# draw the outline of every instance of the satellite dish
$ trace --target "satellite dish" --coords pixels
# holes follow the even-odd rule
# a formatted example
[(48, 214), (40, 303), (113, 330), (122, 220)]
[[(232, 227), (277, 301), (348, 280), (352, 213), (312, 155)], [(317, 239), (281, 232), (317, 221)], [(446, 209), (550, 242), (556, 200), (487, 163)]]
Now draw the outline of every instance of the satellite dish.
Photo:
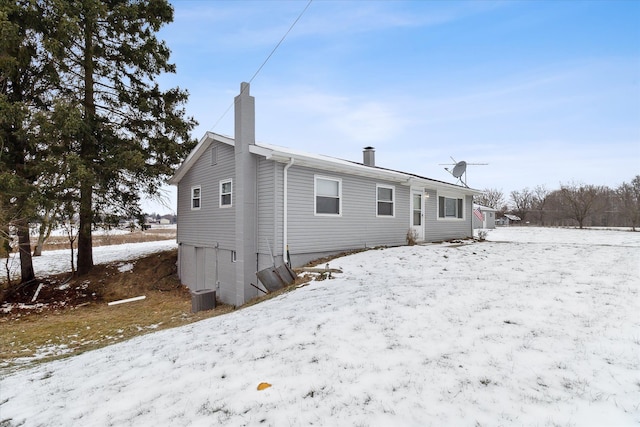
[(460, 178), (466, 171), (467, 164), (466, 161), (461, 161), (456, 163), (451, 173), (456, 178)]
[(442, 165), (450, 165), (454, 168), (451, 170), (445, 166), (445, 170), (453, 176), (463, 185), (468, 188), (466, 180), (466, 172), (467, 166), (472, 165), (486, 165), (489, 163), (468, 163), (465, 161), (456, 161), (452, 156), (451, 159), (454, 163), (452, 164), (439, 164)]

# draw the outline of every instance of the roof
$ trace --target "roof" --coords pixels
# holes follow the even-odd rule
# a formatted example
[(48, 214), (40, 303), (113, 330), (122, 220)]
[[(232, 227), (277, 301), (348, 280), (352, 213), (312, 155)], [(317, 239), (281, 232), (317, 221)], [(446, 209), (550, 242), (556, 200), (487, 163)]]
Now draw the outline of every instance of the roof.
[(521, 219), (521, 218), (515, 215), (508, 214), (504, 214), (504, 216), (510, 220), (515, 221), (520, 221)]
[(473, 207), (475, 208), (479, 208), (481, 211), (485, 211), (492, 212), (490, 211), (496, 212), (499, 210), (494, 208), (493, 208), (477, 204), (474, 203)]
[[(249, 147), (249, 151), (254, 154), (262, 156), (267, 159), (282, 163), (289, 163), (293, 161), (294, 165), (316, 168), (328, 171), (345, 173), (396, 182), (407, 185), (423, 186), (434, 189), (450, 189), (470, 195), (480, 195), (481, 191), (429, 178), (415, 174), (374, 166), (368, 166), (361, 163), (351, 161), (318, 154), (314, 154), (279, 146), (257, 142)], [(176, 186), (191, 167), (213, 142), (218, 142), (232, 146), (236, 144), (233, 138), (207, 131), (202, 138), (173, 176), (168, 182)]]

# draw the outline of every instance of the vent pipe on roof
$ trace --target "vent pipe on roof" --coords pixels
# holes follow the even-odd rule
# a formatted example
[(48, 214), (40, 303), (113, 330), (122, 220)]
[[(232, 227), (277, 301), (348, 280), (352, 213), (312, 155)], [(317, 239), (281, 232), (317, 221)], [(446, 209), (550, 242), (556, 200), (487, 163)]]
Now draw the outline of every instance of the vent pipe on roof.
[(375, 151), (374, 147), (369, 146), (364, 148), (363, 155), (363, 161), (364, 165), (374, 167), (375, 165)]

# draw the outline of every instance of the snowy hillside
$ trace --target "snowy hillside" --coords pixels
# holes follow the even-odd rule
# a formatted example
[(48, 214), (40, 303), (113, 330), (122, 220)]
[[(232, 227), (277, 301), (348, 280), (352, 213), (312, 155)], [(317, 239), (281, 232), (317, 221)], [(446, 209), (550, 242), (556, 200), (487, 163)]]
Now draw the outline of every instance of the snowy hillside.
[[(112, 346), (12, 374), (0, 380), (0, 424), (38, 426), (112, 425), (155, 426), (263, 425), (268, 426), (331, 425), (357, 426), (474, 426), (478, 425), (621, 426), (640, 424), (640, 233), (604, 230), (514, 228), (491, 230), (488, 243), (438, 244), (369, 251), (338, 259), (330, 264), (345, 271), (332, 280), (319, 281), (255, 306), (176, 329), (162, 331)], [(272, 387), (257, 390), (263, 381)]]

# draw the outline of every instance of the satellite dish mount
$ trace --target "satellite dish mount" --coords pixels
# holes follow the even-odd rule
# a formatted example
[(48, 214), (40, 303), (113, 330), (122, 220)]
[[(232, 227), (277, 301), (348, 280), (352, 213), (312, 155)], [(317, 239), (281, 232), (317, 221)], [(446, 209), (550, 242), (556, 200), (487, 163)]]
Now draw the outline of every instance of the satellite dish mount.
[(468, 165), (487, 165), (487, 163), (468, 163), (465, 161), (457, 161), (452, 157), (453, 164), (440, 164), (445, 165), (453, 166), (453, 168), (445, 167), (445, 170), (457, 179), (456, 184), (460, 183), (461, 184), (466, 187), (469, 188), (467, 184), (467, 177), (466, 173)]

